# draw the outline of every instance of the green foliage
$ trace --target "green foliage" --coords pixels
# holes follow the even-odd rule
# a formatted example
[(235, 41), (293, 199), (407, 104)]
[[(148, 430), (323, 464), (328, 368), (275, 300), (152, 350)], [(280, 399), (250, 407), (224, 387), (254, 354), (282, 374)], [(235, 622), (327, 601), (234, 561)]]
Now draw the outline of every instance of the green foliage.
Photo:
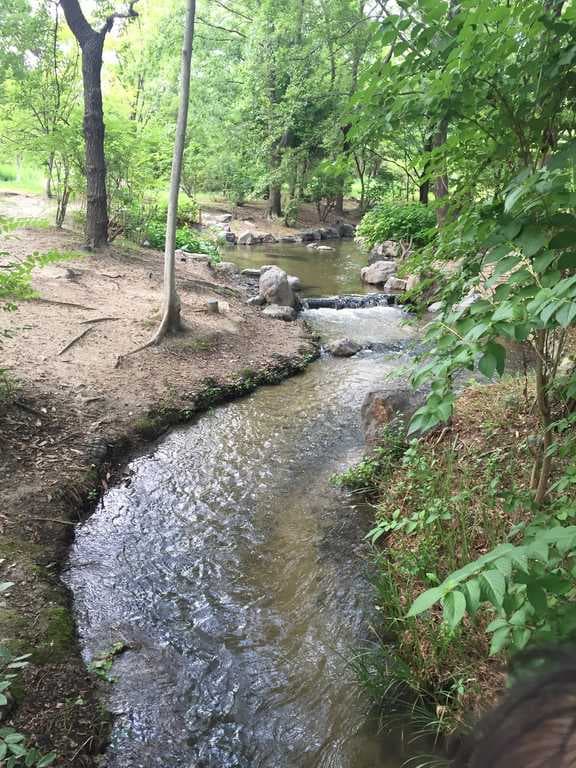
[(367, 495), (373, 494), (387, 479), (406, 449), (406, 444), (402, 430), (395, 427), (387, 427), (382, 436), (381, 445), (375, 448), (367, 458), (343, 472), (332, 477), (331, 482), (350, 491)]
[[(201, 235), (195, 230), (185, 226), (183, 227), (178, 227), (176, 231), (176, 248), (195, 253), (201, 253), (209, 256), (214, 264), (220, 260), (218, 245), (213, 241)], [(145, 235), (148, 242), (153, 248), (163, 249), (165, 244), (166, 224), (165, 219), (149, 221), (146, 226)]]
[(404, 205), (392, 202), (380, 202), (364, 216), (358, 227), (357, 233), (368, 249), (387, 240), (404, 241), (412, 241), (415, 246), (421, 246), (427, 244), (434, 238), (435, 214), (431, 208), (417, 204)]

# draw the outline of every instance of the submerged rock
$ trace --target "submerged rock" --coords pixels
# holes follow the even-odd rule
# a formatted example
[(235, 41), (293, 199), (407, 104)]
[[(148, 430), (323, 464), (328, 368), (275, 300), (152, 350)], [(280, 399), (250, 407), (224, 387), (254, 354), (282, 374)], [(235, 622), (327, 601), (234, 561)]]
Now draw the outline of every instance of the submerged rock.
[(396, 270), (396, 263), (393, 261), (379, 261), (361, 269), (361, 278), (364, 282), (375, 285), (383, 284), (393, 275)]
[(302, 242), (310, 242), (319, 241), (323, 238), (319, 229), (309, 229), (311, 230), (306, 230), (299, 233), (299, 237)]
[(346, 223), (340, 223), (337, 227), (338, 234), (340, 238), (353, 238), (355, 234), (355, 228), (353, 225)]
[(285, 321), (287, 322), (296, 320), (297, 314), (294, 308), (287, 306), (282, 306), (274, 304), (271, 304), (263, 310), (262, 314), (270, 318)]
[(346, 337), (332, 341), (328, 344), (328, 348), (331, 354), (337, 357), (351, 357), (358, 353), (362, 348), (362, 346), (356, 342)]
[(317, 246), (317, 248), (318, 251), (334, 251), (334, 248), (330, 246), (322, 245)]
[(271, 233), (266, 233), (261, 237), (261, 241), (264, 243), (269, 244), (277, 243), (278, 242), (278, 238), (274, 235)]
[(259, 292), (265, 299), (268, 304), (290, 307), (295, 307), (298, 303), (293, 290), (288, 281), (287, 273), (283, 270), (275, 266), (272, 266), (260, 275), (259, 288)]

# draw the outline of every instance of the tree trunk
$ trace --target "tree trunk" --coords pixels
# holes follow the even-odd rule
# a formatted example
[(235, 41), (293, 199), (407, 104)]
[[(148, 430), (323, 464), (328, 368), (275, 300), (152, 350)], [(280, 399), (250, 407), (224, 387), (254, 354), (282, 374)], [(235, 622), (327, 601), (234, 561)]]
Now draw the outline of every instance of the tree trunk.
[(108, 241), (108, 218), (104, 140), (105, 133), (101, 85), (103, 46), (107, 34), (112, 28), (117, 17), (132, 19), (138, 15), (134, 10), (134, 5), (139, 0), (130, 0), (128, 12), (108, 15), (102, 28), (97, 31), (87, 21), (83, 13), (78, 0), (60, 0), (67, 23), (81, 48), (84, 104), (84, 115), (83, 126), (85, 142), (85, 165), (87, 184), (86, 194), (87, 204), (85, 233), (87, 244), (94, 248)]
[(54, 153), (50, 153), (46, 163), (46, 167), (47, 173), (45, 187), (45, 195), (48, 200), (52, 199), (53, 195), (52, 186), (52, 179), (54, 159)]
[(188, 0), (182, 53), (180, 95), (169, 195), (164, 260), (164, 282), (163, 315), (160, 325), (152, 341), (157, 344), (167, 333), (174, 333), (181, 330), (180, 303), (176, 288), (175, 255), (178, 200), (184, 153), (188, 115), (192, 53), (195, 17), (195, 0)]
[(428, 173), (429, 171), (429, 156), (432, 150), (432, 137), (426, 139), (424, 146), (424, 152), (427, 157), (421, 177), (421, 182), (419, 188), (419, 203), (427, 206), (429, 203), (430, 181)]
[[(437, 177), (434, 183), (434, 194), (437, 200), (441, 200), (448, 196), (449, 186), (449, 181), (447, 173), (443, 172)], [(438, 148), (444, 145), (447, 139), (448, 123), (448, 118), (444, 117), (440, 122), (436, 133), (433, 138), (432, 143), (434, 148)], [(448, 211), (448, 205), (442, 205), (437, 208), (436, 216), (437, 220), (437, 226), (440, 227), (445, 223)]]
[(269, 201), (269, 209), (270, 215), (277, 217), (282, 217), (281, 186), (277, 184), (270, 184)]
[(339, 191), (336, 195), (335, 200), (334, 212), (336, 216), (344, 216), (344, 195), (343, 191)]
[(104, 35), (97, 33), (82, 45), (82, 66), (84, 101), (84, 118), (83, 122), (85, 142), (85, 160), (87, 187), (86, 192), (87, 205), (85, 233), (87, 244), (94, 248), (104, 244), (108, 241), (108, 215), (106, 181), (106, 168), (104, 146), (105, 128), (104, 123), (101, 84), (101, 76)]

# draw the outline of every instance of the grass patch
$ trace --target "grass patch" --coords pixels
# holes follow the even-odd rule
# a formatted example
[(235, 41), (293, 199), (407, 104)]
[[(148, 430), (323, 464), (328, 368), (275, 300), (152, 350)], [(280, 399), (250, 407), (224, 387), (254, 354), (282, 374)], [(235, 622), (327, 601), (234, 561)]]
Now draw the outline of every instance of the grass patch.
[(451, 428), (411, 443), (399, 459), (399, 452), (382, 447), (386, 459), (382, 467), (377, 457), (342, 475), (345, 486), (373, 488), (377, 520), (371, 536), (385, 546), (376, 551), (375, 597), (379, 619), (375, 640), (353, 660), (356, 673), (387, 721), (412, 707), (426, 725), (423, 730), (450, 732), (463, 725), (469, 715), (490, 704), (504, 685), (505, 656), (491, 657), (486, 626), (493, 617), (481, 612), (471, 620), (468, 616), (456, 630), (448, 629), (438, 608), (414, 619), (406, 616), (413, 601), (422, 592), (439, 584), (450, 574), (510, 538), (513, 527), (532, 518), (533, 510), (528, 492), (527, 467), (531, 465), (530, 439), (536, 428), (531, 398), (523, 379), (509, 379), (494, 385), (470, 387), (459, 399)]
[(15, 163), (0, 163), (0, 190), (28, 193), (40, 194), (44, 192), (45, 176), (41, 168), (26, 164), (21, 165), (19, 169)]

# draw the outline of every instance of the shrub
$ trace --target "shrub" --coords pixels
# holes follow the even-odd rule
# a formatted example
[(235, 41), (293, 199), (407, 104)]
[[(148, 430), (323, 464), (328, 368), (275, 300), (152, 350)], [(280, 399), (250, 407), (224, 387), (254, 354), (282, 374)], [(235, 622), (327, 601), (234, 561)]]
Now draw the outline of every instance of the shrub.
[(413, 240), (414, 245), (421, 246), (428, 244), (435, 237), (435, 213), (433, 209), (419, 204), (400, 204), (382, 201), (364, 216), (358, 227), (358, 234), (368, 248), (373, 248), (376, 244), (389, 240)]
[[(176, 231), (176, 247), (190, 252), (206, 254), (211, 257), (212, 262), (218, 262), (220, 258), (218, 247), (214, 242), (188, 227), (178, 227)], [(145, 235), (148, 242), (153, 248), (163, 249), (165, 244), (166, 226), (165, 221), (161, 221), (154, 219), (146, 225)]]
[(0, 181), (5, 182), (11, 182), (16, 181), (16, 175), (12, 168), (8, 166), (4, 165), (0, 165)]

